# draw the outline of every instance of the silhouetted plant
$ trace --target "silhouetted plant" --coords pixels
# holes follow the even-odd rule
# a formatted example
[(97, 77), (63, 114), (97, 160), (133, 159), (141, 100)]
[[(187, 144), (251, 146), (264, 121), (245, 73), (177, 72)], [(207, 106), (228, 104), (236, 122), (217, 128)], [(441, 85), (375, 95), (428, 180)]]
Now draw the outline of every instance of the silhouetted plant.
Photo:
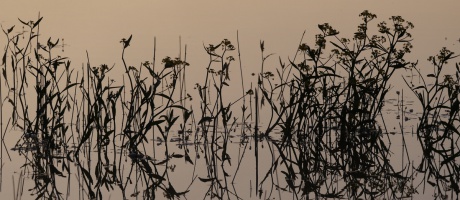
[[(119, 191), (125, 200), (130, 197), (154, 199), (160, 194), (169, 199), (186, 196), (192, 184), (204, 184), (208, 188), (203, 192), (204, 198), (241, 199), (233, 184), (240, 184), (236, 177), (245, 158), (254, 160), (255, 182), (250, 181), (251, 198), (253, 184), (257, 197), (266, 199), (274, 197), (274, 189), (278, 190), (278, 199), (290, 192), (293, 198), (378, 198), (393, 199), (410, 197), (418, 192), (412, 181), (420, 173), (424, 173), (423, 181), (436, 189), (435, 198), (457, 197), (460, 191), (456, 180), (460, 179), (459, 166), (456, 161), (460, 154), (458, 145), (459, 133), (459, 62), (454, 74), (445, 74), (443, 70), (447, 62), (458, 56), (444, 48), (439, 54), (428, 59), (433, 65), (434, 72), (424, 77), (417, 64), (404, 60), (412, 48), (410, 31), (414, 25), (399, 16), (390, 17), (388, 22), (381, 22), (373, 29), (371, 25), (377, 16), (365, 10), (359, 15), (362, 21), (352, 38), (341, 38), (339, 32), (327, 23), (318, 25), (320, 33), (316, 35), (314, 44), (302, 43), (304, 34), (293, 58), (286, 63), (279, 57), (279, 67), (272, 70), (266, 66), (272, 54), (267, 54), (265, 42), (260, 40), (261, 60), (260, 73), (254, 74), (256, 85), (246, 90), (243, 78), (238, 34), (237, 38), (241, 80), (232, 75), (235, 47), (229, 39), (203, 47), (209, 57), (204, 82), (195, 84), (199, 102), (199, 113), (185, 103), (193, 99), (186, 89), (186, 70), (189, 64), (181, 54), (177, 58), (165, 57), (161, 60), (162, 66), (156, 65), (155, 48), (153, 60), (141, 62), (137, 68), (126, 62), (125, 53), (135, 40), (132, 35), (122, 39), (122, 66), (91, 65), (88, 52), (86, 65), (79, 70), (71, 67), (71, 62), (66, 58), (55, 55), (55, 48), (59, 46), (59, 40), (50, 38), (42, 44), (39, 32), (41, 17), (36, 21), (21, 22), (28, 30), (13, 35), (14, 26), (3, 30), (7, 40), (2, 59), (2, 84), (9, 88), (1, 105), (12, 107), (11, 117), (5, 129), (19, 129), (22, 135), (14, 148), (26, 159), (18, 186), (22, 188), (25, 175), (30, 169), (35, 186), (29, 190), (36, 198), (63, 199), (62, 188), (59, 184), (65, 177), (69, 183), (74, 174), (78, 182), (78, 193), (92, 199), (103, 199), (108, 191)], [(420, 77), (420, 85), (414, 85), (414, 79), (404, 80), (420, 102), (423, 110), (416, 132), (422, 151), (422, 160), (414, 173), (410, 162), (395, 166), (391, 164), (392, 150), (382, 111), (387, 95), (391, 88), (390, 79), (401, 69), (415, 71)], [(178, 188), (173, 177), (177, 160), (181, 160), (193, 170), (188, 188)], [(235, 80), (241, 82), (242, 91), (239, 95), (229, 94), (229, 88)], [(114, 68), (124, 68), (121, 81), (110, 78)], [(242, 108), (241, 120), (233, 112), (237, 104)], [(271, 160), (271, 166), (260, 166), (260, 159)], [(200, 158), (206, 167), (204, 174), (198, 170)], [(398, 108), (404, 115), (403, 100), (398, 97)], [(238, 128), (241, 134), (237, 141), (232, 140)], [(234, 147), (238, 147), (238, 157), (231, 157)], [(271, 157), (262, 158), (261, 153), (271, 152)], [(17, 199), (20, 195), (19, 188), (13, 191)], [(403, 148), (407, 149), (403, 135)], [(262, 125), (261, 118), (269, 123)], [(267, 170), (259, 177), (262, 168)], [(179, 148), (171, 148), (171, 142)]]
[[(65, 177), (64, 171), (69, 172), (69, 162), (62, 153), (67, 146), (67, 140), (69, 137), (67, 133), (69, 126), (65, 121), (66, 112), (70, 109), (68, 90), (76, 86), (78, 84), (69, 82), (73, 70), (70, 70), (70, 62), (66, 58), (54, 55), (53, 51), (59, 42), (59, 38), (54, 42), (50, 37), (44, 46), (39, 41), (39, 29), (42, 16), (36, 22), (32, 21), (28, 22), (20, 21), (23, 25), (28, 27), (30, 36), (21, 38), (22, 33), (14, 35), (12, 39), (8, 39), (8, 48), (3, 57), (3, 75), (11, 93), (6, 97), (13, 107), (12, 120), (12, 124), (14, 128), (19, 128), (23, 134), (21, 139), (17, 144), (18, 149), (23, 150), (27, 155), (27, 163), (23, 166), (24, 168), (31, 167), (34, 172), (33, 177), (35, 185), (32, 191), (36, 193), (37, 198), (54, 198), (58, 199), (62, 198), (57, 183), (57, 177)], [(26, 78), (31, 76), (35, 82), (33, 87), (36, 99), (36, 113), (29, 113), (30, 92), (28, 78)], [(7, 52), (11, 53), (11, 73), (7, 72)], [(12, 84), (8, 83), (8, 73), (13, 76)], [(7, 36), (11, 33), (14, 27), (5, 32)], [(36, 46), (33, 46), (33, 39), (37, 39)], [(60, 171), (58, 167), (62, 167)], [(29, 151), (31, 154), (29, 158)]]
[[(272, 113), (277, 115), (264, 134), (270, 134), (275, 127), (280, 127), (283, 133), (281, 140), (275, 144), (280, 154), (273, 162), (284, 165), (286, 171), (282, 171), (290, 190), (303, 196), (311, 193), (318, 197), (343, 197), (356, 198), (369, 197), (373, 198), (386, 195), (390, 198), (396, 198), (396, 187), (370, 183), (387, 183), (395, 179), (406, 179), (389, 164), (390, 151), (384, 140), (384, 134), (376, 119), (381, 112), (386, 94), (389, 90), (389, 80), (396, 70), (412, 65), (404, 60), (404, 55), (412, 49), (409, 30), (414, 26), (398, 16), (390, 18), (391, 26), (382, 21), (378, 26), (380, 35), (372, 35), (368, 30), (369, 23), (377, 17), (373, 14), (365, 10), (360, 15), (363, 21), (352, 39), (338, 38), (339, 32), (326, 23), (318, 26), (321, 32), (315, 36), (314, 48), (302, 43), (298, 48), (301, 61), (290, 61), (290, 67), (281, 63), (281, 72), (277, 71), (281, 83), (275, 86), (271, 81), (272, 73), (264, 70), (259, 76), (259, 87)], [(339, 180), (345, 181), (345, 186), (341, 188), (325, 187)], [(333, 47), (330, 56), (324, 56), (328, 39)], [(273, 95), (281, 91), (289, 92), (289, 95), (280, 94), (276, 99)], [(262, 42), (260, 51), (264, 51)], [(267, 58), (263, 57), (262, 62)]]
[(452, 198), (460, 193), (460, 189), (458, 183), (460, 176), (460, 165), (456, 160), (460, 155), (458, 143), (460, 123), (459, 122), (459, 97), (460, 85), (459, 81), (460, 71), (459, 67), (460, 63), (455, 63), (456, 68), (455, 73), (451, 74), (444, 73), (447, 63), (459, 56), (444, 47), (439, 52), (436, 56), (429, 56), (428, 61), (433, 65), (433, 72), (426, 75), (423, 74), (420, 69), (412, 68), (420, 77), (421, 82), (417, 85), (413, 84), (414, 80), (405, 80), (407, 85), (411, 88), (421, 105), (422, 112), (418, 126), (416, 131), (418, 140), (422, 149), (422, 159), (416, 170), (424, 174), (424, 183), (428, 183), (436, 189), (435, 194), (436, 198), (444, 199), (448, 198), (449, 191)]

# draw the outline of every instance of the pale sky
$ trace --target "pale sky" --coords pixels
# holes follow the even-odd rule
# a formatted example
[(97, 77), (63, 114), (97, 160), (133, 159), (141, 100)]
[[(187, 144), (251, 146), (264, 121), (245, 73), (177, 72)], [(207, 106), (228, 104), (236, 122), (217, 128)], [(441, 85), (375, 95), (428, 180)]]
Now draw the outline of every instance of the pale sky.
[[(458, 23), (460, 16), (458, 9), (460, 5), (459, 1), (449, 0), (440, 2), (412, 0), (398, 1), (274, 1), (244, 1), (240, 0), (226, 1), (197, 0), (193, 1), (123, 1), (119, 0), (93, 1), (66, 1), (58, 0), (36, 1), (9, 1), (3, 1), (0, 7), (0, 23), (6, 28), (16, 25), (15, 31), (22, 31), (22, 26), (16, 18), (24, 20), (36, 20), (39, 12), (44, 18), (41, 24), (42, 39), (46, 41), (48, 37), (56, 38), (65, 38), (65, 53), (58, 52), (71, 59), (74, 67), (80, 67), (82, 62), (86, 61), (86, 49), (89, 53), (92, 65), (97, 66), (101, 64), (121, 64), (121, 46), (119, 40), (133, 34), (131, 46), (125, 54), (130, 65), (138, 66), (140, 62), (152, 59), (153, 49), (153, 38), (157, 37), (157, 58), (160, 59), (166, 56), (175, 57), (179, 55), (179, 36), (181, 36), (183, 45), (187, 44), (187, 59), (194, 69), (201, 69), (203, 73), (208, 58), (203, 48), (203, 44), (217, 43), (226, 37), (236, 45), (236, 32), (239, 31), (242, 58), (244, 67), (258, 70), (260, 65), (259, 41), (264, 39), (267, 53), (274, 53), (273, 66), (278, 62), (278, 56), (287, 61), (288, 57), (293, 57), (303, 31), (306, 30), (304, 41), (311, 42), (318, 31), (317, 24), (328, 22), (345, 36), (351, 36), (360, 22), (359, 13), (366, 9), (377, 15), (374, 25), (383, 20), (387, 20), (391, 15), (399, 15), (415, 24), (413, 32), (414, 44), (413, 56), (421, 61), (425, 61), (428, 56), (437, 52), (441, 47), (446, 46), (454, 52), (459, 52), (460, 27)], [(0, 45), (4, 46), (4, 35)]]

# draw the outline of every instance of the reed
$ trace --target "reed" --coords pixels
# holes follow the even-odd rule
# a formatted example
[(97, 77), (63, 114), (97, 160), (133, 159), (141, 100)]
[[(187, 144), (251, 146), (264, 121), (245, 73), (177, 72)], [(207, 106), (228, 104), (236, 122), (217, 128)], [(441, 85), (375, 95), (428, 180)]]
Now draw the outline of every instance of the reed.
[[(423, 173), (423, 184), (429, 183), (435, 189), (434, 193), (437, 198), (453, 198), (459, 194), (460, 190), (456, 181), (459, 176), (459, 165), (456, 160), (460, 154), (458, 146), (459, 130), (459, 84), (459, 76), (460, 74), (459, 63), (455, 63), (455, 71), (451, 74), (447, 74), (443, 73), (448, 62), (459, 56), (446, 48), (442, 48), (437, 55), (428, 57), (428, 60), (432, 66), (432, 73), (424, 74), (419, 68), (412, 68), (420, 78), (418, 85), (411, 80), (404, 79), (407, 85), (415, 95), (422, 107), (422, 114), (419, 118), (420, 122), (417, 128), (416, 133), (421, 148), (423, 153), (423, 158), (416, 168), (417, 171)], [(423, 190), (425, 193), (425, 185)]]
[[(268, 53), (265, 41), (260, 41), (260, 72), (245, 80), (238, 31), (236, 37), (236, 48), (228, 38), (203, 47), (209, 57), (203, 82), (197, 83), (192, 93), (187, 85), (187, 47), (179, 37), (179, 57), (165, 57), (157, 64), (155, 39), (152, 60), (128, 64), (125, 54), (137, 41), (134, 35), (121, 39), (121, 65), (92, 65), (88, 51), (86, 60), (81, 69), (71, 66), (71, 61), (58, 55), (56, 48), (65, 44), (58, 39), (43, 40), (39, 30), (42, 17), (30, 22), (19, 21), (28, 31), (12, 35), (14, 26), (3, 31), (7, 40), (3, 54), (0, 96), (2, 113), (7, 107), (11, 110), (10, 119), (5, 127), (0, 124), (1, 158), (3, 164), (5, 134), (18, 130), (21, 134), (14, 148), (25, 160), (21, 173), (32, 171), (33, 188), (29, 190), (37, 199), (72, 199), (70, 185), (72, 172), (78, 182), (78, 198), (103, 199), (110, 192), (118, 192), (123, 199), (134, 198), (150, 199), (187, 197), (193, 185), (204, 186), (203, 198), (234, 199), (245, 199), (236, 186), (243, 181), (237, 176), (248, 164), (255, 173), (249, 181), (251, 197), (253, 188), (258, 198), (277, 198), (308, 199), (312, 198), (399, 199), (411, 197), (419, 191), (420, 184), (428, 183), (438, 198), (457, 198), (460, 190), (456, 182), (460, 177), (458, 161), (459, 151), (459, 63), (455, 63), (455, 74), (446, 74), (442, 69), (458, 55), (444, 48), (438, 54), (428, 59), (433, 66), (433, 73), (424, 75), (415, 62), (406, 61), (406, 55), (412, 51), (410, 30), (415, 26), (398, 15), (386, 22), (374, 23), (377, 16), (365, 10), (359, 16), (362, 20), (352, 38), (342, 38), (339, 32), (327, 23), (318, 25), (318, 33), (313, 44), (304, 43), (305, 31), (291, 61), (279, 58), (279, 66), (273, 69), (268, 66), (274, 54)], [(414, 169), (406, 142), (405, 127), (406, 103), (404, 93), (398, 94), (398, 111), (402, 145), (400, 154), (394, 153), (382, 110), (391, 88), (390, 80), (401, 70), (412, 71), (419, 75), (421, 81), (416, 86), (413, 79), (404, 79), (423, 109), (415, 134), (422, 150), (420, 163)], [(192, 173), (189, 179), (174, 179), (179, 160)], [(235, 84), (242, 92), (236, 95), (228, 93)], [(198, 109), (191, 103), (194, 92), (198, 96)], [(12, 189), (16, 199), (25, 182), (19, 182), (20, 189)], [(119, 79), (113, 79), (115, 69), (124, 71)], [(418, 186), (414, 179), (419, 173), (424, 175)], [(399, 165), (393, 165), (393, 155), (399, 156)], [(239, 80), (231, 71), (240, 73)], [(233, 65), (238, 58), (239, 69)], [(67, 182), (67, 188), (58, 184)]]

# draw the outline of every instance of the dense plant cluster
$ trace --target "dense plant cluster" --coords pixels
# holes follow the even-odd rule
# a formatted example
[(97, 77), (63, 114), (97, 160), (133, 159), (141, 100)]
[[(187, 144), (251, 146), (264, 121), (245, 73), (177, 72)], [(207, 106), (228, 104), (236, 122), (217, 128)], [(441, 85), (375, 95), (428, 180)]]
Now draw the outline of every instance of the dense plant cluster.
[[(247, 149), (254, 152), (255, 174), (255, 189), (259, 198), (274, 198), (277, 190), (280, 200), (282, 193), (292, 193), (292, 198), (373, 198), (393, 199), (410, 197), (422, 191), (420, 185), (427, 183), (435, 189), (434, 196), (440, 199), (457, 197), (460, 191), (457, 181), (460, 177), (459, 152), (459, 62), (454, 74), (445, 74), (442, 69), (458, 55), (444, 48), (437, 55), (427, 58), (435, 71), (425, 76), (414, 61), (406, 61), (406, 55), (412, 51), (410, 30), (415, 26), (398, 15), (376, 24), (376, 34), (372, 31), (377, 16), (365, 10), (359, 15), (362, 20), (352, 38), (341, 38), (339, 31), (327, 23), (318, 25), (319, 30), (313, 45), (301, 42), (294, 58), (286, 63), (279, 59), (280, 66), (273, 71), (267, 70), (265, 64), (273, 54), (266, 54), (265, 41), (260, 41), (261, 59), (260, 73), (253, 74), (255, 84), (247, 87), (243, 76), (238, 37), (236, 46), (228, 39), (204, 47), (210, 61), (204, 70), (206, 76), (202, 83), (196, 83), (192, 94), (188, 93), (186, 85), (186, 70), (190, 64), (182, 57), (164, 57), (157, 66), (155, 52), (152, 61), (145, 61), (136, 67), (126, 62), (125, 54), (134, 39), (132, 35), (121, 40), (121, 58), (124, 72), (121, 80), (110, 79), (111, 71), (118, 66), (92, 65), (88, 54), (86, 66), (80, 69), (73, 67), (68, 59), (54, 54), (61, 41), (50, 38), (44, 43), (39, 38), (41, 18), (36, 21), (20, 21), (27, 30), (13, 35), (14, 26), (3, 30), (6, 42), (2, 58), (1, 94), (2, 123), (4, 110), (12, 111), (8, 123), (0, 126), (3, 145), (5, 133), (19, 129), (22, 134), (14, 147), (26, 160), (22, 171), (31, 170), (34, 187), (29, 190), (36, 198), (65, 199), (59, 183), (66, 179), (70, 182), (71, 174), (75, 172), (83, 195), (93, 199), (103, 199), (106, 191), (119, 190), (125, 199), (139, 196), (145, 199), (155, 199), (160, 193), (167, 198), (178, 198), (187, 194), (196, 180), (209, 186), (204, 195), (211, 198), (226, 199), (241, 199), (234, 186)], [(416, 73), (421, 79), (417, 84), (413, 78), (403, 79), (420, 103), (422, 112), (415, 133), (422, 150), (420, 162), (416, 166), (408, 159), (399, 170), (392, 163), (391, 137), (385, 125), (382, 110), (391, 87), (390, 80), (396, 72), (405, 70)], [(193, 170), (190, 184), (187, 189), (177, 190), (173, 176), (177, 160), (181, 160)], [(270, 151), (271, 157), (263, 160), (270, 163), (266, 171), (259, 171), (261, 151)], [(228, 88), (236, 80), (241, 82), (241, 94), (227, 95)], [(240, 80), (229, 70), (239, 62)], [(199, 159), (205, 164), (205, 174), (196, 170)], [(192, 96), (198, 96), (198, 108), (186, 103), (192, 101)], [(231, 150), (235, 145), (239, 148), (237, 157), (232, 156)], [(413, 181), (418, 174), (424, 174), (420, 184)], [(171, 150), (171, 143), (178, 145), (180, 150)], [(237, 135), (240, 145), (231, 144)], [(260, 125), (261, 118), (266, 118), (269, 123)]]

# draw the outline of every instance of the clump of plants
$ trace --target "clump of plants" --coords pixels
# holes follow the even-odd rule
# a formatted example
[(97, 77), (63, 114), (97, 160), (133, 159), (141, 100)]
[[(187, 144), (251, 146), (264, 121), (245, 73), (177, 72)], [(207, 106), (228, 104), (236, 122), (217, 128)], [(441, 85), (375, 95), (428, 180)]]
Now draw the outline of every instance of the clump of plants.
[(460, 71), (459, 67), (460, 63), (455, 63), (455, 68), (451, 67), (451, 72), (454, 68), (454, 73), (445, 73), (446, 69), (451, 61), (459, 56), (446, 48), (442, 48), (437, 55), (428, 57), (428, 60), (432, 66), (432, 71), (428, 74), (424, 74), (421, 69), (415, 68), (411, 69), (420, 77), (419, 81), (411, 79), (405, 80), (407, 85), (412, 91), (421, 105), (422, 114), (419, 118), (420, 122), (416, 130), (417, 138), (422, 150), (422, 159), (416, 170), (423, 174), (424, 184), (428, 184), (435, 188), (434, 192), (436, 197), (442, 199), (452, 198), (460, 193), (460, 189), (458, 183), (460, 176), (460, 166), (457, 161), (460, 154), (460, 150), (458, 142), (460, 133), (459, 112), (459, 98), (460, 86), (459, 81)]
[[(255, 182), (250, 181), (251, 195), (253, 185), (258, 198), (273, 198), (276, 190), (280, 199), (288, 192), (294, 198), (378, 198), (393, 199), (410, 197), (418, 192), (419, 186), (414, 186), (413, 179), (418, 173), (423, 173), (423, 182), (431, 185), (437, 198), (458, 197), (459, 166), (456, 161), (459, 154), (459, 63), (455, 63), (456, 71), (452, 74), (444, 73), (445, 65), (458, 56), (445, 48), (428, 60), (433, 66), (433, 72), (426, 75), (417, 67), (417, 62), (406, 61), (406, 55), (412, 51), (412, 23), (399, 16), (394, 16), (383, 22), (375, 23), (377, 16), (366, 10), (359, 15), (362, 20), (352, 38), (345, 38), (328, 23), (318, 25), (319, 31), (313, 44), (304, 43), (302, 39), (293, 58), (286, 61), (279, 59), (279, 67), (271, 71), (265, 66), (273, 54), (267, 54), (264, 41), (260, 41), (261, 67), (250, 87), (246, 89), (239, 49), (238, 34), (236, 45), (227, 39), (203, 47), (209, 57), (208, 65), (202, 70), (206, 73), (204, 81), (196, 84), (194, 93), (188, 94), (186, 72), (189, 65), (185, 56), (165, 57), (157, 65), (155, 44), (152, 60), (135, 65), (126, 62), (125, 53), (136, 39), (132, 35), (121, 40), (121, 66), (91, 65), (89, 53), (86, 64), (79, 69), (72, 66), (68, 58), (55, 55), (62, 41), (50, 38), (43, 43), (40, 34), (41, 16), (37, 21), (21, 22), (24, 31), (14, 34), (15, 25), (3, 30), (7, 40), (2, 58), (2, 73), (0, 93), (2, 113), (0, 119), (2, 123), (5, 107), (12, 108), (7, 126), (0, 125), (2, 145), (6, 133), (19, 130), (20, 136), (14, 148), (26, 159), (20, 179), (30, 172), (34, 185), (29, 191), (38, 198), (64, 199), (70, 192), (70, 183), (66, 191), (57, 183), (77, 178), (79, 195), (101, 200), (107, 192), (117, 190), (126, 199), (130, 197), (156, 198), (160, 195), (170, 199), (186, 196), (193, 184), (205, 184), (204, 197), (223, 199), (241, 198), (235, 186), (239, 181), (236, 177), (247, 158), (255, 163)], [(418, 84), (413, 78), (405, 81), (421, 104), (423, 112), (415, 132), (422, 150), (422, 160), (413, 173), (411, 162), (401, 163), (400, 169), (392, 164), (393, 151), (382, 111), (391, 87), (391, 79), (403, 70), (414, 72), (420, 77)], [(181, 161), (192, 171), (188, 188), (178, 188), (173, 177), (177, 161)], [(270, 166), (260, 166), (261, 151), (270, 151)], [(235, 82), (241, 83), (241, 94), (237, 95), (228, 92)], [(121, 80), (110, 78), (115, 67), (124, 71)], [(199, 104), (187, 106), (193, 95), (198, 97)], [(239, 63), (240, 80), (230, 72), (238, 71), (235, 63)], [(199, 161), (204, 162), (205, 172), (198, 172)], [(261, 118), (267, 118), (268, 123), (260, 124)], [(19, 189), (14, 191), (16, 196), (20, 195)], [(238, 146), (238, 157), (234, 156)]]
[[(389, 164), (391, 154), (384, 128), (378, 122), (378, 118), (382, 113), (385, 98), (390, 88), (390, 79), (396, 71), (416, 65), (405, 60), (405, 55), (412, 50), (410, 29), (414, 26), (399, 16), (391, 17), (389, 22), (378, 22), (376, 34), (371, 31), (370, 25), (376, 18), (375, 14), (365, 11), (360, 14), (362, 21), (351, 39), (341, 38), (339, 32), (327, 23), (318, 25), (320, 31), (313, 45), (303, 43), (299, 45), (297, 59), (290, 60), (288, 65), (281, 63), (281, 68), (276, 71), (278, 81), (272, 82), (273, 73), (262, 71), (259, 76), (258, 87), (273, 117), (264, 134), (270, 135), (272, 130), (278, 127), (282, 130), (282, 137), (275, 145), (279, 154), (273, 162), (275, 167), (283, 164), (285, 177), (289, 190), (304, 196), (339, 198), (374, 198), (378, 197), (395, 198), (405, 196), (397, 186), (389, 183), (405, 181), (409, 178), (403, 176), (402, 171), (397, 171)], [(333, 49), (326, 55), (326, 45)], [(341, 188), (336, 182), (344, 182)], [(260, 51), (264, 51), (263, 44)], [(266, 176), (273, 172), (269, 171)]]

